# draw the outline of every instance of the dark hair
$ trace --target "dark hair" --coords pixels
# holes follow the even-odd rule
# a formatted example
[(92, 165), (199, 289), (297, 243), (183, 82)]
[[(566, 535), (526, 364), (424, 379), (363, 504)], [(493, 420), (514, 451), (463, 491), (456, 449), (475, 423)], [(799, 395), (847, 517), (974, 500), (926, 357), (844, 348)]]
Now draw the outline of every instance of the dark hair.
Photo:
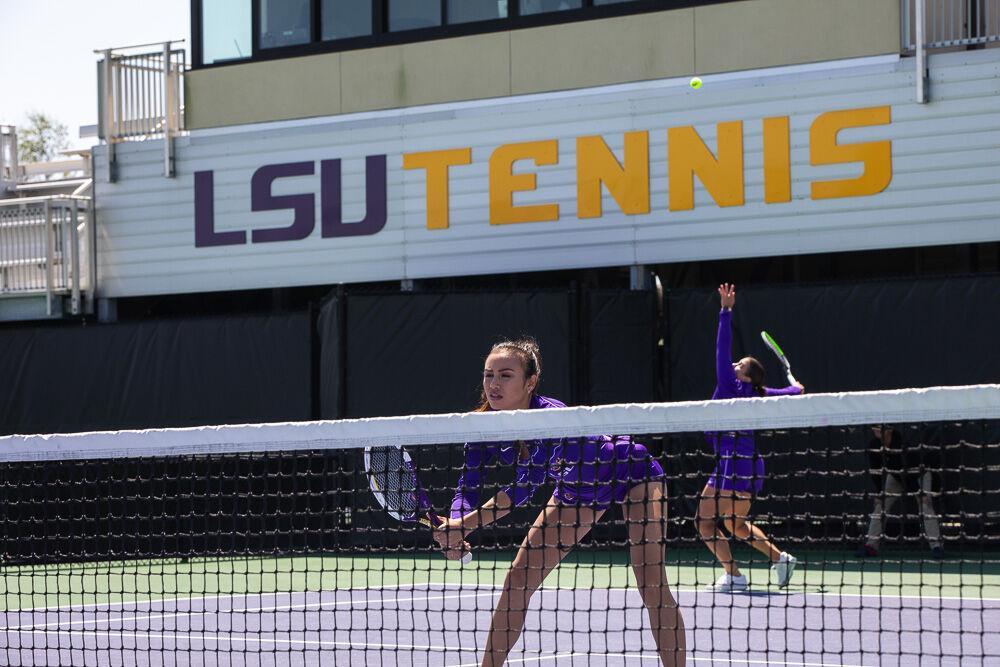
[[(533, 376), (540, 376), (541, 370), (541, 355), (539, 345), (533, 337), (527, 336), (514, 340), (507, 340), (496, 343), (491, 348), (487, 356), (497, 351), (502, 350), (514, 352), (520, 359), (526, 380)], [(482, 412), (490, 410), (485, 390), (481, 390), (480, 402), (475, 411)], [(538, 385), (536, 381), (536, 391)]]
[(748, 361), (747, 375), (750, 378), (754, 393), (761, 397), (765, 395), (764, 383), (765, 375), (765, 370), (763, 366), (758, 360), (753, 357), (747, 357)]

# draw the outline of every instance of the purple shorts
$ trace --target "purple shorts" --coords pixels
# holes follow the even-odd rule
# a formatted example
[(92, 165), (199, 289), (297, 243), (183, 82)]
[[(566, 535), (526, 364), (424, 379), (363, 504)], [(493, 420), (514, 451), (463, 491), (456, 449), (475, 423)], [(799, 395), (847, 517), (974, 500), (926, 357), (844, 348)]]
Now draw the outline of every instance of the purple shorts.
[(591, 474), (582, 473), (572, 482), (566, 482), (564, 479), (557, 481), (554, 498), (562, 504), (586, 506), (598, 510), (607, 509), (610, 505), (624, 501), (630, 489), (640, 484), (664, 477), (663, 467), (651, 457), (646, 446), (623, 439), (613, 443), (609, 442), (603, 449), (600, 460), (588, 465)]
[(715, 448), (718, 459), (717, 464), (706, 484), (717, 489), (752, 494), (760, 493), (763, 487), (765, 471), (764, 461), (757, 453), (753, 438), (743, 435), (739, 436), (710, 434), (707, 439)]

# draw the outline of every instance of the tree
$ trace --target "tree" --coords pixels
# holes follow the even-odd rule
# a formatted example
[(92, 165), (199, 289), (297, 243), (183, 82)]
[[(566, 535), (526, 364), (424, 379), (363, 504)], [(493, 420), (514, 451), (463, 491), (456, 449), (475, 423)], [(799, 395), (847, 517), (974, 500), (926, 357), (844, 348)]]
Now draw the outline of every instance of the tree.
[(42, 112), (32, 111), (27, 114), (28, 126), (18, 130), (18, 157), (21, 162), (26, 163), (48, 161), (54, 159), (61, 150), (65, 150), (69, 146), (67, 138), (68, 134), (67, 128)]

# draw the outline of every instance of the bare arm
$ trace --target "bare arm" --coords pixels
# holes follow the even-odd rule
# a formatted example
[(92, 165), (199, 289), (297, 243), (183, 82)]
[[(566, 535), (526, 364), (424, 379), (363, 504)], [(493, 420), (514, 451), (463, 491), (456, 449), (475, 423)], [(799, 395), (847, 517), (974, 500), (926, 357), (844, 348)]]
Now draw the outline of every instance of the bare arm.
[(494, 523), (510, 513), (515, 505), (505, 491), (501, 490), (495, 496), (484, 503), (481, 507), (473, 509), (464, 516), (443, 520), (442, 524), (435, 529), (433, 534), (434, 538), (450, 558), (457, 552), (457, 558), (461, 557), (465, 539), (471, 532)]

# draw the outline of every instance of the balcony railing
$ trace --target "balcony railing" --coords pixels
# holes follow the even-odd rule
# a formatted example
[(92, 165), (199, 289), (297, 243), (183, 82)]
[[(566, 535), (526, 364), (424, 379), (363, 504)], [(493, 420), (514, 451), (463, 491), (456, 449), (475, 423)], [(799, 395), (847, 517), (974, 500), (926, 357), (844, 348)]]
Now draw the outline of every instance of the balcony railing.
[[(173, 138), (183, 130), (183, 88), (179, 80), (186, 68), (186, 51), (181, 48), (174, 48), (174, 41), (160, 44), (149, 44), (97, 51), (103, 58), (99, 65), (99, 99), (100, 109), (99, 136), (107, 143), (108, 179), (113, 181), (117, 179), (116, 144), (121, 142), (158, 138), (164, 139), (164, 175), (171, 178), (174, 174)], [(156, 50), (149, 49), (158, 46)]]
[(917, 29), (918, 5), (923, 4), (923, 46), (929, 49), (937, 49), (983, 45), (993, 42), (1000, 42), (1000, 0), (902, 0), (901, 9), (902, 28), (901, 32), (902, 40), (901, 48), (904, 53), (916, 53), (918, 41)]
[(93, 235), (91, 199), (87, 197), (68, 195), (0, 200), (0, 297), (45, 295), (47, 314), (53, 315), (55, 298), (68, 297), (69, 313), (80, 314), (82, 307), (82, 297), (86, 296), (92, 303), (94, 278)]

